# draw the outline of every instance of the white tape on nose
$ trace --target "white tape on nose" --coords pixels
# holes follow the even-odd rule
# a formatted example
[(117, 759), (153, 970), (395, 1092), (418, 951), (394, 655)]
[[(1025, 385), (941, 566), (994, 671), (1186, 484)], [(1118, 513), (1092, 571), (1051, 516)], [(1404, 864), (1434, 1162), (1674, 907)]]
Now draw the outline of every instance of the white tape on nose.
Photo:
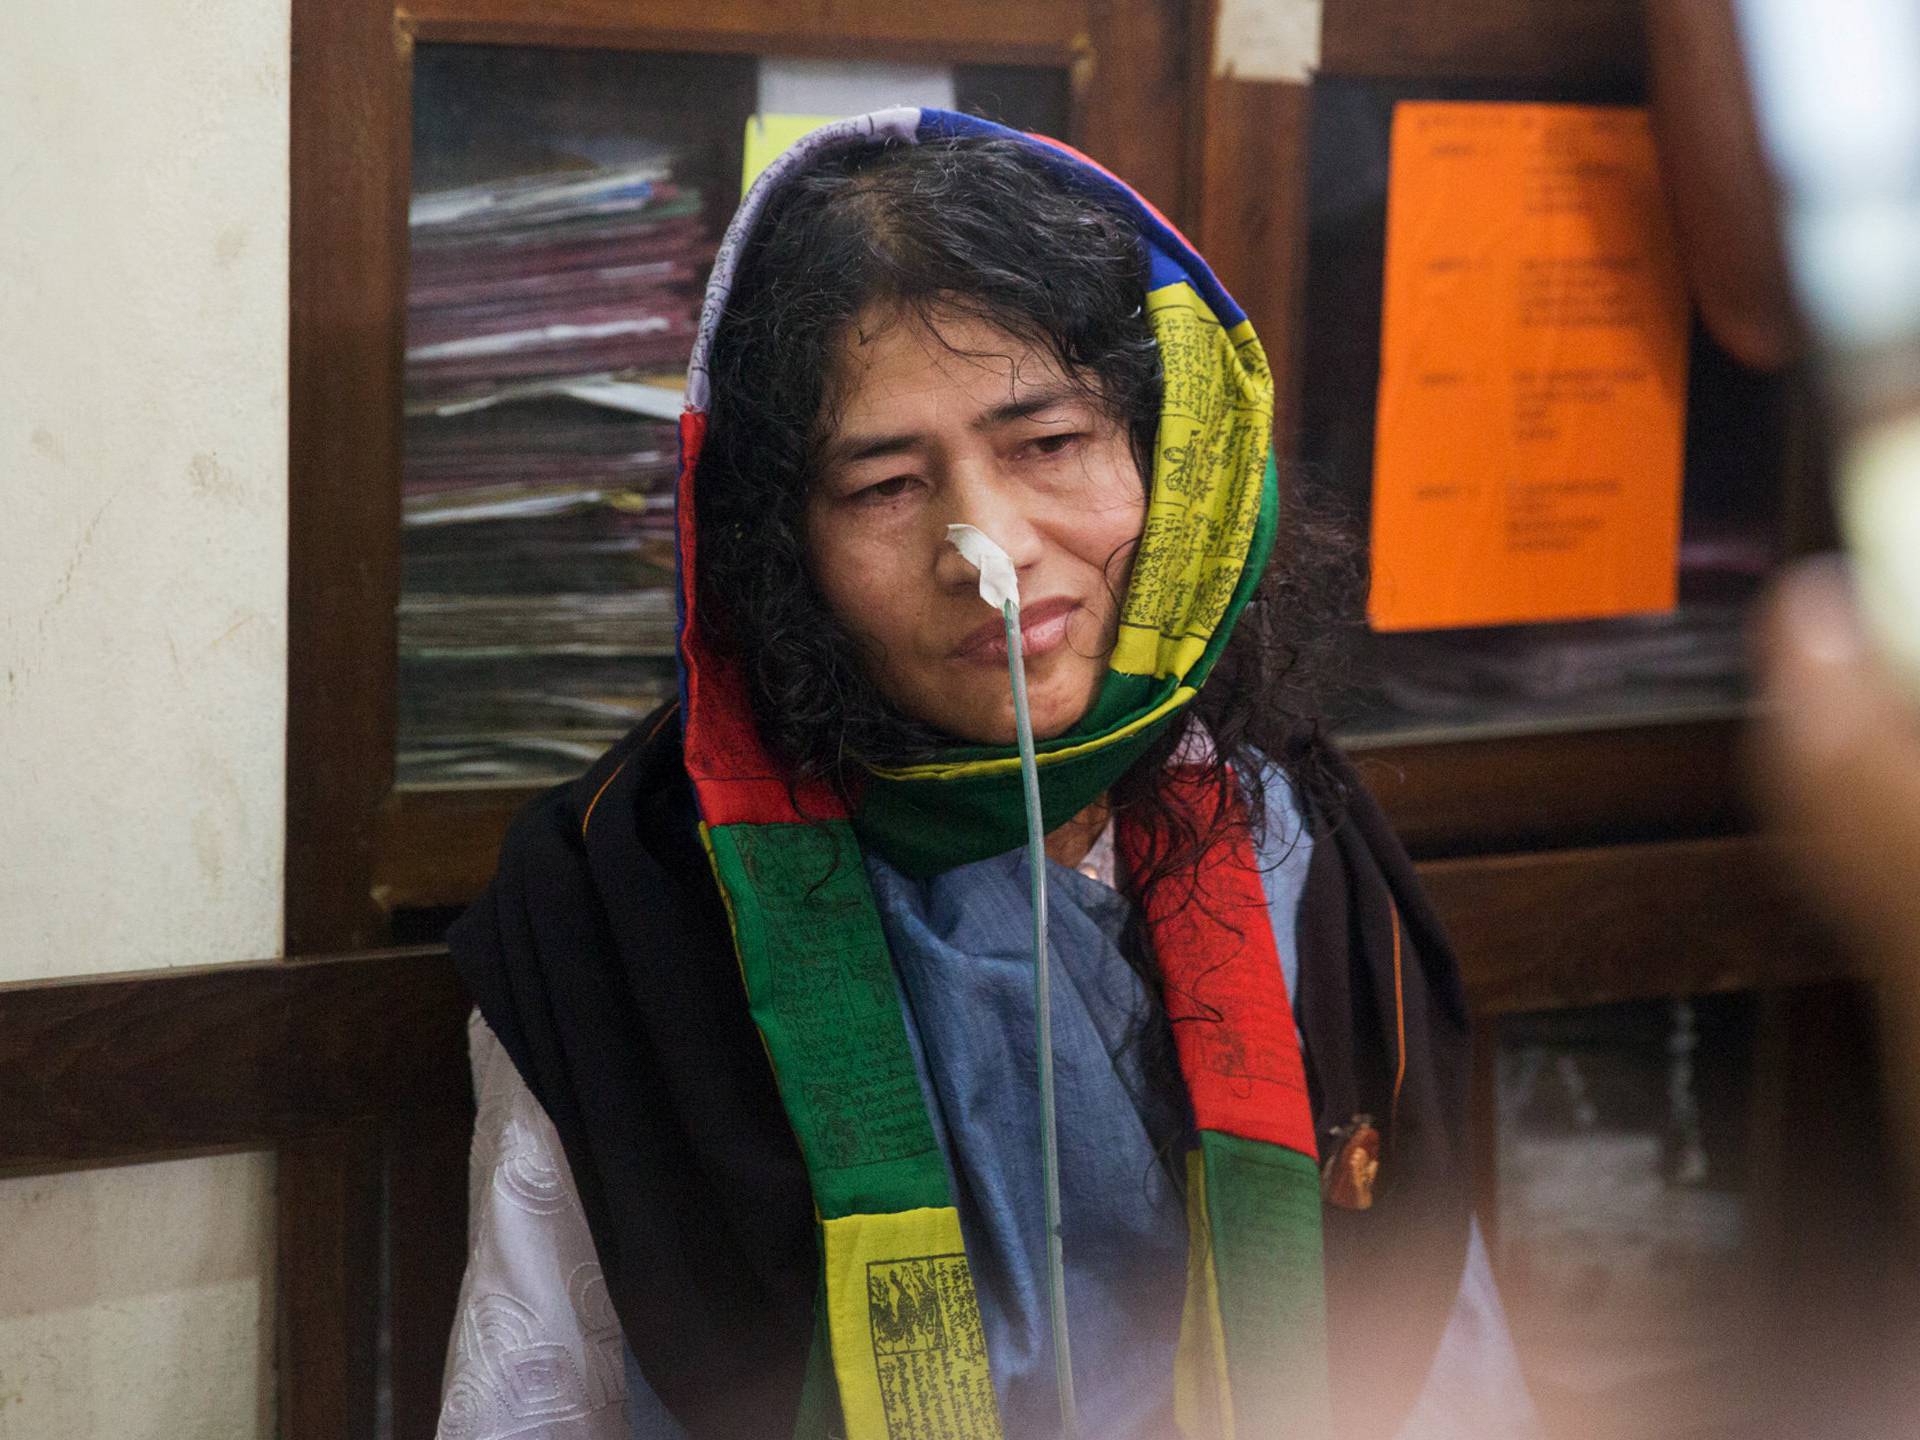
[(1017, 606), (1019, 599), (1015, 567), (1007, 553), (981, 530), (967, 524), (952, 524), (947, 527), (947, 539), (980, 574), (979, 591), (982, 600), (997, 610), (1002, 610), (1010, 600)]

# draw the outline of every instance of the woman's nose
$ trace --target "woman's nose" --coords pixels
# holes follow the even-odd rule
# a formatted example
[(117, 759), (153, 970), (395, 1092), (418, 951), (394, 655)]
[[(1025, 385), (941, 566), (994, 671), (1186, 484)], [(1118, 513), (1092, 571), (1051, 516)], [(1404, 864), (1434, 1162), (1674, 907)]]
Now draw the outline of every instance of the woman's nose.
[(1023, 575), (1039, 562), (1045, 543), (1014, 486), (997, 483), (991, 476), (977, 475), (960, 479), (949, 487), (949, 502), (940, 518), (940, 544), (944, 553), (935, 570), (944, 581), (957, 585), (972, 584), (978, 573), (944, 538), (947, 524), (968, 524), (982, 532), (1008, 554), (1018, 572)]

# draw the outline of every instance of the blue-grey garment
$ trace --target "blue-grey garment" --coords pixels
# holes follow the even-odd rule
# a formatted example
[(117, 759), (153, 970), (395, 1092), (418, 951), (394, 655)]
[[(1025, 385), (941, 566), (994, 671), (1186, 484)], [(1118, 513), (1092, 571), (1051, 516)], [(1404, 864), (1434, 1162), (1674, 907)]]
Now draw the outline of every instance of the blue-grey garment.
[[(1144, 987), (1120, 949), (1130, 903), (1098, 879), (1049, 863), (1049, 937), (1055, 969), (1053, 1021), (1068, 1314), (1082, 1433), (1120, 1440), (1163, 1440), (1172, 1435), (1173, 1360), (1185, 1290), (1188, 1226), (1176, 1173), (1192, 1128), (1183, 1088), (1145, 1083), (1137, 1028), (1146, 1012)], [(1028, 885), (1025, 851), (1016, 851), (917, 882), (870, 855), (867, 868), (896, 969), (923, 1092), (947, 1162), (981, 1310), (1008, 1440), (1035, 1440), (1058, 1433), (1046, 1295)], [(1538, 1432), (1479, 1236), (1474, 1236), (1458, 1301), (1428, 1384), (1402, 1432), (1402, 1440), (1527, 1440)], [(1297, 993), (1296, 916), (1312, 849), (1283, 778), (1273, 776), (1262, 856), (1269, 905), (1289, 993)], [(629, 1360), (630, 1410), (636, 1440), (667, 1440), (680, 1434)]]
[[(1054, 960), (1053, 1030), (1067, 1304), (1083, 1433), (1120, 1439), (1170, 1434), (1173, 1360), (1184, 1293), (1188, 1238), (1184, 1198), (1170, 1167), (1182, 1164), (1190, 1124), (1184, 1095), (1142, 1083), (1141, 1045), (1129, 1043), (1144, 1009), (1144, 987), (1115, 944), (1129, 907), (1114, 890), (1067, 867), (1049, 865), (1049, 938)], [(1047, 1311), (1028, 885), (1025, 853), (1014, 853), (946, 872), (924, 883), (907, 880), (877, 861), (868, 864), (939, 1136), (948, 1161), (1008, 1438), (1058, 1434), (1058, 1416)]]

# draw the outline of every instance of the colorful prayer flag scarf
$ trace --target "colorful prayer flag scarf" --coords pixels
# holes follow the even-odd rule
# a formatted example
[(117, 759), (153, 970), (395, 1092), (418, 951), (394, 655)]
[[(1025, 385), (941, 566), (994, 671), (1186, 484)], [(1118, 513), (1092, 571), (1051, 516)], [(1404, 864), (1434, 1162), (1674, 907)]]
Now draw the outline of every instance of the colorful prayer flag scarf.
[[(824, 1281), (814, 1358), (796, 1434), (824, 1435), (837, 1409), (849, 1440), (992, 1440), (1002, 1434), (979, 1311), (945, 1167), (921, 1096), (890, 957), (859, 853), (867, 845), (917, 877), (1013, 849), (1025, 838), (1018, 760), (1012, 749), (958, 748), (934, 763), (872, 772), (851, 812), (824, 786), (795, 786), (758, 739), (738, 667), (708, 643), (696, 607), (692, 485), (705, 428), (708, 354), (740, 255), (771, 195), (805, 167), (846, 148), (991, 136), (1030, 144), (1056, 164), (1062, 179), (1132, 214), (1146, 240), (1146, 307), (1166, 376), (1146, 520), (1109, 672), (1087, 717), (1037, 753), (1046, 826), (1070, 820), (1120, 778), (1199, 690), (1261, 574), (1272, 545), (1279, 497), (1271, 448), (1272, 380), (1252, 326), (1183, 237), (1131, 189), (1070, 148), (952, 112), (898, 108), (821, 127), (772, 163), (744, 199), (717, 257), (689, 377), (678, 506), (685, 756), (715, 874), (728, 907), (747, 996), (807, 1166), (820, 1226)], [(1150, 896), (1147, 915), (1200, 1133), (1190, 1164), (1191, 1278), (1175, 1387), (1182, 1427), (1193, 1440), (1321, 1440), (1330, 1433), (1317, 1167), (1304, 1071), (1258, 872), (1244, 840), (1218, 848), (1186, 903)], [(1151, 860), (1147, 843), (1123, 830), (1120, 843), (1136, 873)]]

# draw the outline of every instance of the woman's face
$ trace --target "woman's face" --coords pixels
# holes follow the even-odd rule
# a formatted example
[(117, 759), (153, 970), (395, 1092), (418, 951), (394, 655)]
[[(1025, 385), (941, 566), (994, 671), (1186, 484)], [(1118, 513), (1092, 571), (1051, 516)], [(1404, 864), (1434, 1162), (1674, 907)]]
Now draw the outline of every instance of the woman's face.
[(852, 326), (831, 381), (838, 405), (807, 504), (807, 543), (811, 569), (829, 607), (861, 642), (872, 679), (897, 709), (961, 741), (998, 745), (1015, 739), (1003, 620), (978, 597), (978, 574), (945, 539), (948, 524), (973, 524), (1005, 549), (1017, 568), (1033, 729), (1042, 740), (1068, 731), (1089, 708), (1105, 675), (1147, 502), (1127, 429), (1072, 386), (1052, 358), (976, 318), (936, 314), (930, 325), (870, 312)]

